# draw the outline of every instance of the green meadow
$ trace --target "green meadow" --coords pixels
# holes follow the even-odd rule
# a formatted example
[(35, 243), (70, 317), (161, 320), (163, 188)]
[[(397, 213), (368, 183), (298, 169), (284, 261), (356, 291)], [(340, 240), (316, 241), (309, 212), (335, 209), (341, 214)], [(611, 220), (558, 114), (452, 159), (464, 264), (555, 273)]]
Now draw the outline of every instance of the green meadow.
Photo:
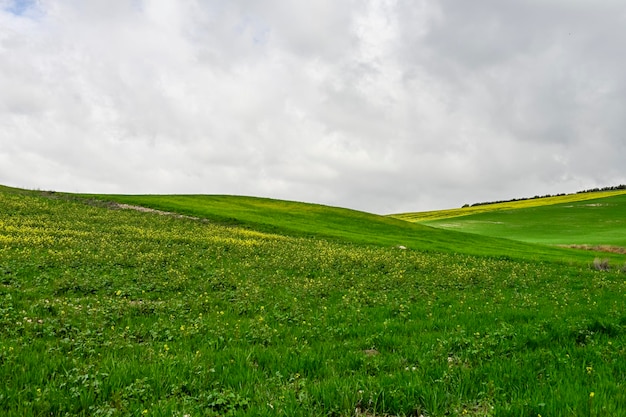
[[(0, 187), (0, 415), (5, 416), (508, 416), (620, 416), (626, 408), (626, 291), (625, 254), (607, 253), (612, 268), (597, 271), (592, 262), (604, 253), (563, 248), (554, 244), (580, 244), (555, 223), (550, 225), (563, 239), (548, 242), (526, 230), (526, 239), (499, 234), (491, 236), (441, 228), (351, 210), (300, 203), (234, 196), (101, 196), (40, 192)], [(618, 232), (613, 240), (595, 234), (619, 220), (619, 207), (585, 204), (567, 213), (605, 207), (607, 211), (574, 221), (598, 245), (623, 245)], [(518, 216), (518, 221), (539, 222), (538, 217), (531, 212)], [(624, 199), (596, 203), (624, 205)], [(596, 218), (596, 226), (585, 223)]]
[(589, 200), (615, 196), (623, 195), (626, 191), (622, 190), (614, 190), (610, 191), (584, 192), (579, 193), (528, 199), (524, 199), (511, 201), (473, 205), (471, 206), (467, 205), (461, 208), (449, 209), (433, 211), (405, 213), (390, 215), (392, 217), (412, 222), (424, 222), (438, 220), (447, 218), (486, 213), (497, 211), (522, 209), (533, 207), (543, 207), (551, 205), (569, 203), (577, 203)]
[(543, 199), (538, 199), (533, 206), (521, 204), (517, 207), (506, 209), (489, 210), (490, 206), (485, 206), (481, 212), (420, 222), (424, 224), (440, 228), (459, 230), (487, 236), (502, 237), (519, 241), (538, 243), (549, 245), (563, 245), (610, 246), (626, 249), (626, 192), (621, 191), (598, 197), (596, 193), (587, 193), (582, 196), (586, 199), (576, 201), (568, 196), (551, 198), (549, 202), (541, 204)]

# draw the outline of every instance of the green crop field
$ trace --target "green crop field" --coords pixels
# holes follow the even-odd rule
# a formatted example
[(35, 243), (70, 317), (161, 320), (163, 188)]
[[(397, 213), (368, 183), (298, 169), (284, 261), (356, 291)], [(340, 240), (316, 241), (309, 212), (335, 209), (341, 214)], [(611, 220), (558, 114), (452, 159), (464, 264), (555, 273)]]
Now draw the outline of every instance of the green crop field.
[(496, 211), (521, 209), (533, 207), (539, 207), (557, 204), (572, 203), (576, 203), (594, 199), (621, 195), (626, 194), (624, 190), (588, 192), (547, 197), (527, 199), (497, 203), (468, 206), (462, 208), (420, 212), (404, 213), (396, 214), (389, 216), (391, 217), (411, 222), (424, 222), (469, 215), (473, 215), (481, 213), (488, 213)]
[(447, 230), (339, 208), (253, 198), (221, 196), (86, 196), (29, 191), (0, 187), (0, 415), (5, 416), (486, 416), (620, 416), (626, 408), (626, 275), (623, 271), (624, 254), (610, 254), (610, 270), (596, 270), (591, 265), (597, 253)]
[(506, 210), (489, 210), (489, 205), (483, 207), (483, 212), (456, 217), (421, 222), (424, 224), (441, 228), (459, 230), (488, 236), (503, 237), (519, 241), (539, 243), (550, 245), (575, 245), (591, 247), (622, 248), (626, 253), (626, 192), (592, 193), (585, 194), (586, 199), (577, 201), (570, 198), (552, 198), (548, 204), (540, 204), (543, 199), (538, 199), (532, 207), (522, 205)]

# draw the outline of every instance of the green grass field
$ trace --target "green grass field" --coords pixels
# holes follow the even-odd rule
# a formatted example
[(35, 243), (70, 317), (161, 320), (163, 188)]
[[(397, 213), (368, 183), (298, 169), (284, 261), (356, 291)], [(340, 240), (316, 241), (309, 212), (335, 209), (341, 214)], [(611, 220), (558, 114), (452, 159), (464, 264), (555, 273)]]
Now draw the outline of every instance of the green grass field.
[[(404, 246), (414, 250), (441, 253), (458, 253), (484, 256), (514, 258), (528, 260), (588, 263), (594, 256), (588, 253), (545, 246), (487, 237), (430, 227), (397, 219), (387, 216), (382, 216), (341, 208), (286, 201), (250, 197), (201, 195), (173, 196), (158, 196), (84, 195), (85, 198), (135, 205), (202, 218), (225, 224), (249, 228), (266, 232), (283, 234), (295, 237), (316, 237), (336, 241), (387, 247)], [(617, 263), (626, 258), (617, 256)]]
[[(271, 200), (221, 196), (84, 196), (28, 191), (0, 187), (0, 415), (7, 416), (462, 416), (620, 416), (626, 408), (626, 310), (626, 274), (620, 271), (624, 256), (611, 254), (613, 269), (601, 272), (589, 267), (596, 253), (444, 230), (349, 210)], [(110, 201), (149, 207), (190, 216), (184, 217), (120, 208)]]
[(391, 217), (412, 222), (424, 222), (444, 219), (448, 218), (507, 210), (512, 210), (536, 207), (540, 207), (557, 204), (576, 203), (589, 200), (622, 195), (626, 193), (623, 189), (622, 190), (609, 191), (589, 192), (539, 198), (520, 200), (507, 202), (477, 205), (454, 209), (419, 212), (403, 213), (391, 215)]
[(465, 231), (487, 236), (502, 237), (519, 241), (556, 245), (578, 245), (614, 247), (626, 248), (626, 192), (598, 196), (596, 193), (590, 193), (585, 197), (596, 197), (577, 201), (564, 198), (565, 202), (560, 202), (558, 198), (552, 199), (549, 204), (539, 205), (541, 199), (535, 202), (535, 206), (528, 207), (521, 205), (517, 208), (505, 210), (488, 210), (489, 206), (484, 207), (483, 212), (456, 217), (421, 222), (424, 224), (441, 228)]

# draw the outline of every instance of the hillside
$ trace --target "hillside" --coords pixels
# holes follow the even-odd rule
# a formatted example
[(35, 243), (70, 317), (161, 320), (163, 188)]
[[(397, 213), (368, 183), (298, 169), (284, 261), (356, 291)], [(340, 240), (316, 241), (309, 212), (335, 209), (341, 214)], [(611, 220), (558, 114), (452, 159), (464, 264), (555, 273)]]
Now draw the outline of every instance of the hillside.
[(424, 222), (477, 214), (498, 211), (512, 210), (535, 207), (539, 207), (557, 204), (561, 204), (572, 203), (619, 195), (626, 193), (623, 189), (622, 190), (608, 191), (588, 192), (538, 198), (518, 200), (498, 203), (474, 205), (456, 209), (437, 210), (433, 211), (403, 213), (388, 215), (390, 217), (412, 222)]
[(353, 210), (305, 203), (239, 196), (199, 195), (162, 196), (154, 195), (84, 195), (87, 198), (139, 206), (206, 219), (223, 224), (236, 225), (271, 233), (281, 233), (299, 237), (314, 237), (389, 247), (402, 246), (410, 249), (430, 252), (457, 253), (497, 257), (589, 263), (594, 255), (577, 251), (519, 242), (451, 230), (447, 230)]
[(615, 251), (626, 247), (626, 193), (622, 192), (607, 193), (588, 193), (585, 199), (561, 198), (552, 198), (547, 201), (532, 201), (533, 205), (518, 204), (508, 209), (486, 206), (481, 208), (481, 212), (469, 213), (462, 216), (450, 217), (432, 215), (438, 220), (422, 220), (422, 224), (449, 230), (455, 230), (495, 237), (504, 237), (515, 240), (550, 245), (576, 245), (580, 247), (596, 247)]
[[(201, 196), (93, 197), (0, 188), (0, 414), (4, 417), (43, 416), (339, 416), (520, 416), (620, 415), (626, 407), (626, 316), (622, 305), (626, 282), (616, 260), (608, 272), (589, 267), (593, 254), (443, 230), (341, 209), (261, 199)], [(126, 204), (154, 205), (161, 213), (119, 205)]]

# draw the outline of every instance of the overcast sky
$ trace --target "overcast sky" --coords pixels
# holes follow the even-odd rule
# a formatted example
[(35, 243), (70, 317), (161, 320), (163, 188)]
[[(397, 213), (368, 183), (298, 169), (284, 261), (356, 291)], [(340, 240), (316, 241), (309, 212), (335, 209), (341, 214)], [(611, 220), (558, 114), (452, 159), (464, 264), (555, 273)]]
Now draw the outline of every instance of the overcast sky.
[(626, 3), (622, 0), (342, 0), (0, 0), (0, 184), (69, 192), (241, 194), (313, 202), (384, 213), (450, 208), (470, 203), (565, 192), (626, 183)]

